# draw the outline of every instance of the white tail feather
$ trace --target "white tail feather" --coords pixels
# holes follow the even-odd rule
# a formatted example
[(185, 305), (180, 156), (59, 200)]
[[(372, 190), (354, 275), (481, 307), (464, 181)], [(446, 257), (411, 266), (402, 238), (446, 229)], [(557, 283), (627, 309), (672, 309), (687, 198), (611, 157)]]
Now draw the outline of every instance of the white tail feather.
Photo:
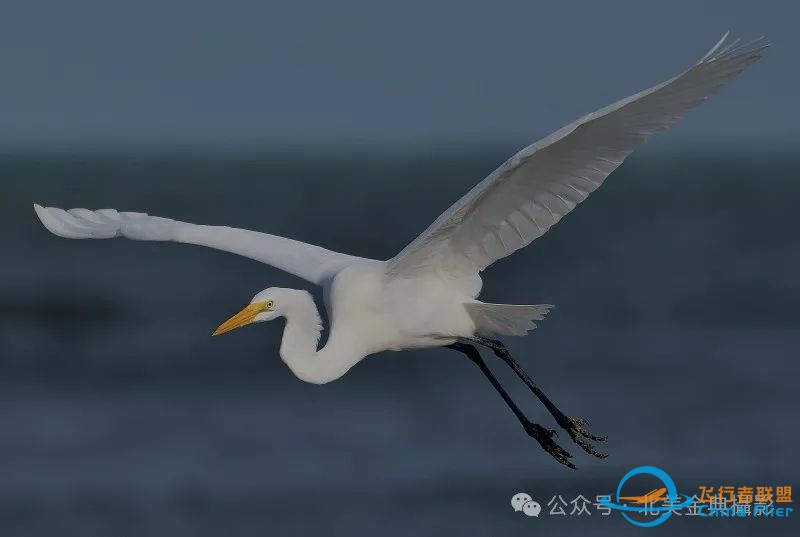
[(492, 334), (522, 336), (537, 326), (533, 321), (543, 320), (553, 306), (548, 304), (530, 305), (495, 304), (478, 302), (464, 304), (475, 325), (477, 334), (482, 335)]

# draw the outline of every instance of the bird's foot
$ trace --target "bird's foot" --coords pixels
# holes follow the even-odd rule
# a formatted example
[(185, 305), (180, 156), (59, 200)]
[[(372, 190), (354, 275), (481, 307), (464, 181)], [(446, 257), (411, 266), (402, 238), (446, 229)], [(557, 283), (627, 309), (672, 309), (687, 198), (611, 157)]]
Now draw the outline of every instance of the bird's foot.
[(569, 418), (563, 415), (563, 419), (558, 420), (559, 425), (568, 432), (573, 441), (588, 453), (598, 458), (605, 458), (609, 455), (597, 451), (593, 445), (588, 440), (599, 442), (607, 440), (607, 436), (601, 436), (591, 433), (587, 428), (589, 424), (587, 420), (579, 417), (575, 418)]
[(549, 430), (535, 423), (529, 422), (524, 427), (527, 434), (539, 442), (542, 448), (560, 463), (572, 469), (576, 469), (576, 467), (569, 459), (573, 456), (559, 445), (552, 438), (558, 434), (553, 430)]

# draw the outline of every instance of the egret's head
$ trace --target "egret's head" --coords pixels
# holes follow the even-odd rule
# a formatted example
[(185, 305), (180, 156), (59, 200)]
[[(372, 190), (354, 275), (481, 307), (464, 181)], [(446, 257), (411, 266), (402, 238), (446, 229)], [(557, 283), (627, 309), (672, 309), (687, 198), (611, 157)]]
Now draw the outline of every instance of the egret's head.
[(246, 325), (259, 322), (270, 321), (283, 315), (282, 310), (282, 298), (284, 298), (281, 288), (269, 288), (260, 292), (254, 296), (249, 305), (220, 325), (212, 335), (217, 336)]

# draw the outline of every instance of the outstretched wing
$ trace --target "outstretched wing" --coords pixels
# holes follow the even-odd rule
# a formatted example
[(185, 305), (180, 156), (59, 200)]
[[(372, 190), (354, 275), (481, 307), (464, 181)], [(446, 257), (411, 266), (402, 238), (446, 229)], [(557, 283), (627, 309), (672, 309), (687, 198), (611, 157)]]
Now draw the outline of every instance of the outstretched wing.
[(737, 40), (730, 42), (727, 34), (690, 69), (667, 81), (585, 116), (518, 152), (448, 209), (426, 230), (387, 264), (388, 275), (405, 277), (422, 272), (434, 272), (448, 278), (455, 278), (479, 272), (497, 260), (507, 256), (538, 238), (602, 184), (633, 150), (651, 135), (667, 128), (721, 87), (726, 80), (736, 75), (758, 59), (765, 45), (758, 40), (742, 45)]
[(135, 212), (119, 212), (113, 209), (103, 209), (95, 211), (84, 209), (71, 209), (67, 211), (57, 208), (34, 205), (35, 211), (46, 228), (56, 235), (66, 238), (82, 239), (91, 238), (97, 239), (123, 237), (136, 240), (159, 241), (170, 241), (204, 246), (233, 253), (253, 259), (293, 274), (315, 284), (321, 284), (340, 270), (352, 264), (369, 261), (365, 259), (335, 252), (316, 246), (281, 237), (253, 231), (221, 226), (197, 225)]

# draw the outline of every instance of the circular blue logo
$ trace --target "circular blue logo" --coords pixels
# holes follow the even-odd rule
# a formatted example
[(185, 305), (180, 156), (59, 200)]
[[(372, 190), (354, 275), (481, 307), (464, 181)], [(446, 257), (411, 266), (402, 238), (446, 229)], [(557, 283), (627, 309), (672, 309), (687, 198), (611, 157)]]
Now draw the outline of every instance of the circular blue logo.
[[(661, 524), (669, 518), (675, 510), (690, 506), (694, 501), (691, 497), (677, 493), (676, 487), (671, 477), (661, 469), (651, 466), (641, 466), (630, 471), (620, 480), (616, 493), (616, 503), (612, 503), (609, 497), (600, 498), (599, 503), (606, 507), (622, 511), (622, 515), (632, 524), (642, 527), (653, 527)], [(658, 478), (663, 483), (666, 490), (660, 489), (639, 497), (621, 497), (622, 486), (632, 477), (641, 474), (651, 475)], [(632, 499), (638, 503), (650, 503), (660, 500), (664, 500), (663, 495), (665, 491), (668, 505), (656, 507), (644, 505), (640, 507), (636, 506), (622, 505), (618, 503), (621, 499)], [(626, 512), (646, 512), (650, 513), (662, 512), (654, 521), (642, 522), (632, 519)], [(678, 503), (679, 497), (683, 497), (683, 501)]]

